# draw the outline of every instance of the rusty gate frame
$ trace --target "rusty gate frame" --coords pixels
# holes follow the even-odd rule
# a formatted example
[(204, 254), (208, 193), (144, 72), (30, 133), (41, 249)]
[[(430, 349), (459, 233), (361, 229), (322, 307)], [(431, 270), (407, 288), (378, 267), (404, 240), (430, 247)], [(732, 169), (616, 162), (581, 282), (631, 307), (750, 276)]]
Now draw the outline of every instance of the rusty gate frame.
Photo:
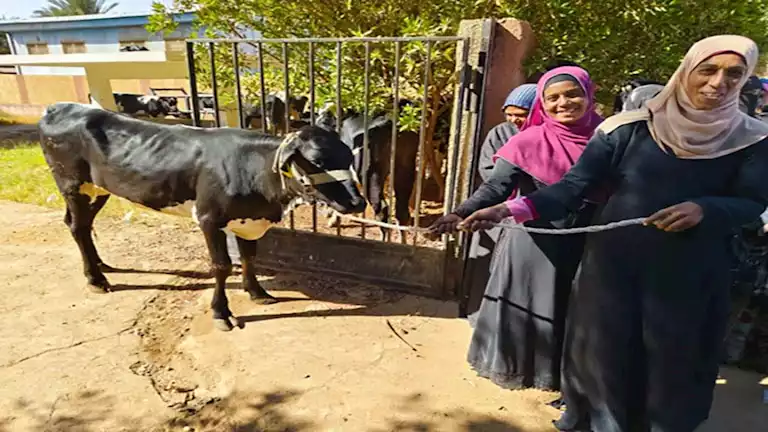
[[(259, 257), (257, 267), (273, 270), (284, 270), (302, 273), (325, 274), (353, 280), (379, 284), (392, 289), (418, 295), (446, 300), (459, 300), (459, 315), (465, 310), (462, 278), (467, 241), (444, 236), (442, 250), (420, 246), (396, 243), (365, 239), (365, 224), (361, 228), (362, 239), (342, 236), (338, 226), (336, 236), (317, 232), (317, 208), (312, 206), (312, 231), (295, 230), (293, 212), (289, 213), (289, 228), (273, 227), (259, 242)], [(426, 42), (426, 58), (422, 107), (426, 105), (430, 73), (432, 44), (443, 42), (456, 43), (458, 81), (455, 93), (449, 151), (443, 214), (450, 213), (456, 201), (464, 198), (455, 195), (459, 155), (470, 158), (470, 167), (475, 165), (473, 145), (466, 151), (462, 149), (463, 128), (470, 127), (472, 139), (477, 133), (478, 117), (470, 115), (463, 126), (462, 118), (465, 113), (478, 113), (485, 84), (482, 74), (478, 74), (469, 63), (470, 38), (463, 36), (443, 36), (439, 37), (382, 37), (243, 39), (187, 39), (186, 48), (193, 127), (201, 126), (201, 113), (194, 54), (196, 44), (207, 45), (211, 72), (211, 92), (213, 96), (214, 127), (221, 127), (214, 47), (223, 43), (231, 46), (234, 69), (236, 102), (239, 128), (245, 129), (238, 45), (246, 43), (255, 44), (258, 63), (262, 122), (262, 131), (266, 132), (264, 61), (263, 44), (278, 44), (282, 45), (286, 131), (290, 129), (290, 111), (289, 46), (293, 44), (309, 44), (309, 88), (310, 124), (315, 125), (315, 44), (336, 44), (336, 131), (341, 131), (342, 106), (341, 93), (343, 43), (365, 44), (365, 96), (363, 149), (363, 167), (368, 161), (369, 84), (370, 48), (372, 43), (395, 43), (392, 120), (392, 143), (396, 141), (398, 131), (399, 103), (400, 52), (403, 42)], [(424, 163), (419, 162), (416, 183), (416, 210), (413, 225), (418, 227)], [(388, 187), (391, 217), (394, 207), (393, 184), (396, 146), (393, 144), (390, 157), (390, 179)], [(424, 151), (426, 110), (421, 111), (418, 156), (420, 161)], [(349, 258), (354, 256), (356, 261), (350, 265)]]

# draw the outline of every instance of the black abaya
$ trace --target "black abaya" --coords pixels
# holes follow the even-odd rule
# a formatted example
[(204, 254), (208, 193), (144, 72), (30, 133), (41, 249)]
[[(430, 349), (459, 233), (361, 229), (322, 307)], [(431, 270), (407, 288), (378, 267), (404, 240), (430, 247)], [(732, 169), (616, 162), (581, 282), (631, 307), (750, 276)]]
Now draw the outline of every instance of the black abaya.
[[(476, 321), (467, 360), (479, 375), (490, 379), (498, 385), (507, 388), (537, 387), (544, 389), (558, 389), (560, 385), (560, 361), (565, 329), (565, 318), (574, 275), (578, 267), (584, 240), (583, 236), (553, 236), (530, 234), (520, 230), (502, 229), (491, 260), (490, 275)], [(499, 158), (488, 180), (454, 212), (464, 218), (478, 209), (502, 202), (518, 188), (523, 195), (544, 186), (519, 168)], [(584, 225), (589, 221), (592, 207), (584, 205), (581, 212), (554, 223), (533, 222), (526, 225), (548, 228), (563, 228)]]
[(732, 258), (728, 245), (734, 228), (756, 220), (768, 204), (768, 145), (765, 141), (716, 159), (680, 159), (661, 150), (651, 136), (646, 121), (638, 121), (605, 131), (599, 130), (573, 168), (558, 183), (528, 195), (541, 220), (557, 220), (578, 205), (590, 188), (605, 182), (614, 190), (595, 222), (600, 224), (650, 215), (659, 210), (689, 200), (702, 206), (704, 218), (697, 226), (681, 233), (667, 233), (651, 227), (636, 226), (588, 235), (580, 274), (571, 302), (563, 368), (563, 393), (568, 409), (557, 425), (565, 431), (588, 427), (594, 432), (650, 431), (655, 432), (692, 432), (709, 414), (727, 317)]

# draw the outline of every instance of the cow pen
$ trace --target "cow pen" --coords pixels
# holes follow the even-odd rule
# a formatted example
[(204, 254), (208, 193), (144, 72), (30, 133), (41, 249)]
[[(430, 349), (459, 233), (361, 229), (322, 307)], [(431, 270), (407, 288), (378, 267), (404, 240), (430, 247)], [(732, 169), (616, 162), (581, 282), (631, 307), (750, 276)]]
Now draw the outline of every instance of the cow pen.
[[(362, 103), (363, 134), (358, 171), (367, 173), (371, 163), (370, 122), (375, 112), (371, 104), (372, 78), (372, 47), (386, 46), (393, 55), (388, 59), (376, 57), (376, 65), (389, 71), (388, 107), (378, 109), (390, 122), (387, 182), (382, 184), (389, 212), (384, 222), (397, 223), (393, 216), (399, 199), (394, 189), (398, 145), (403, 134), (401, 117), (404, 113), (403, 99), (417, 99), (411, 104), (419, 107), (416, 126), (411, 118), (412, 134), (418, 134), (416, 173), (411, 196), (410, 227), (423, 227), (452, 210), (454, 205), (466, 197), (457, 195), (461, 167), (470, 167), (469, 175), (474, 175), (473, 151), (463, 151), (476, 140), (479, 107), (484, 83), (482, 74), (468, 64), (470, 38), (459, 36), (441, 37), (382, 37), (255, 39), (190, 39), (186, 45), (189, 73), (192, 123), (201, 126), (201, 110), (199, 84), (202, 72), (213, 97), (212, 118), (215, 127), (232, 126), (246, 128), (245, 115), (247, 110), (242, 82), (250, 77), (258, 89), (251, 97), (260, 101), (261, 130), (266, 133), (271, 123), (284, 121), (284, 133), (290, 132), (297, 118), (290, 108), (291, 97), (301, 91), (291, 88), (291, 74), (306, 74), (308, 85), (306, 89), (309, 111), (304, 123), (315, 125), (318, 120), (318, 106), (331, 106), (336, 119), (335, 130), (341, 134), (345, 110), (342, 93), (351, 86), (343, 68), (343, 54), (350, 51), (363, 56)], [(380, 284), (409, 293), (447, 300), (463, 299), (461, 292), (462, 251), (466, 246), (466, 239), (448, 237), (430, 242), (415, 231), (380, 232), (378, 227), (342, 219), (334, 228), (323, 223), (323, 210), (314, 205), (298, 207), (289, 213), (283, 227), (271, 229), (260, 242), (259, 265), (268, 268), (338, 276)], [(442, 111), (450, 116), (450, 135), (446, 133), (441, 137), (446, 148), (445, 164), (437, 169), (445, 172), (444, 185), (437, 184), (443, 172), (435, 172), (434, 153), (435, 121), (428, 125), (429, 106), (433, 81), (438, 72), (433, 65), (432, 54), (436, 48), (450, 44), (455, 48), (455, 59), (451, 59), (451, 99)], [(420, 65), (420, 83), (405, 82), (402, 77), (405, 47), (413, 53), (415, 44), (419, 44), (423, 60)], [(280, 91), (286, 108), (281, 119), (269, 119), (265, 101), (270, 91)], [(296, 71), (290, 56), (300, 51), (307, 56), (306, 70)], [(369, 202), (370, 175), (361, 175), (359, 181)], [(276, 88), (268, 88), (266, 75), (283, 74)], [(233, 74), (223, 78), (219, 76), (225, 67), (231, 67)], [(236, 115), (236, 121), (224, 119), (228, 103), (232, 119)], [(425, 181), (427, 165), (432, 167), (432, 179)], [(243, 70), (250, 67), (252, 76), (244, 78)], [(374, 219), (369, 208), (362, 217)], [(427, 127), (431, 127), (431, 142), (427, 142)], [(327, 79), (321, 83), (316, 78), (322, 73)], [(375, 90), (381, 95), (380, 79)], [(356, 153), (355, 143), (348, 143)]]

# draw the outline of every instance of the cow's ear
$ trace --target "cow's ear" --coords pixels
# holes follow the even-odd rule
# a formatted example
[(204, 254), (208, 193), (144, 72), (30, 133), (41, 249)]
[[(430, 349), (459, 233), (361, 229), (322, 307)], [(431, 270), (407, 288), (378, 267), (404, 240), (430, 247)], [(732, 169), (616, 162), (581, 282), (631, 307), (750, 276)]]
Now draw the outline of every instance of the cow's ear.
[(289, 170), (287, 166), (290, 161), (290, 159), (297, 155), (302, 144), (302, 140), (299, 134), (294, 132), (287, 135), (280, 145), (276, 157), (276, 168), (281, 171)]

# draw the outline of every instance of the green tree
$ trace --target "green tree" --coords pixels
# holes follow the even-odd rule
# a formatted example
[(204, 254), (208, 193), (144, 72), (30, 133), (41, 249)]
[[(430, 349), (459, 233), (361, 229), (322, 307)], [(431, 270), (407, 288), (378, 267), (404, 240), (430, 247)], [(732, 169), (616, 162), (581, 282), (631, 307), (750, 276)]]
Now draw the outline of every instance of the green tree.
[[(196, 10), (198, 22), (208, 36), (224, 35), (243, 36), (245, 28), (256, 30), (266, 38), (302, 37), (455, 35), (461, 18), (486, 16), (497, 8), (494, 2), (443, 0), (424, 2), (405, 2), (401, 0), (387, 0), (379, 2), (367, 2), (348, 0), (330, 0), (322, 2), (290, 2), (270, 0), (244, 0), (236, 3), (222, 0), (177, 0), (170, 11), (157, 2), (154, 6), (156, 13), (148, 27), (150, 31), (173, 30), (175, 26), (170, 13), (174, 11)], [(430, 51), (431, 70), (426, 108), (425, 142), (431, 146), (440, 115), (451, 107), (443, 102), (451, 100), (456, 76), (454, 72), (456, 42), (441, 42), (432, 45)], [(400, 96), (417, 101), (415, 105), (402, 110), (399, 123), (402, 130), (420, 130), (427, 47), (425, 43), (402, 43), (400, 71)], [(392, 91), (395, 73), (394, 43), (370, 43), (369, 100), (371, 110), (389, 109), (392, 105)], [(364, 96), (365, 44), (344, 44), (342, 60), (342, 106), (363, 110)], [(335, 100), (336, 60), (335, 44), (317, 44), (315, 52), (316, 108)], [(290, 88), (292, 94), (307, 94), (309, 89), (308, 70), (308, 44), (290, 44), (289, 48)], [(264, 70), (268, 90), (283, 90), (282, 48), (279, 44), (264, 44)], [(220, 45), (215, 48), (217, 55), (217, 76), (220, 88), (232, 87), (231, 47)], [(204, 87), (211, 84), (207, 53), (200, 49), (196, 54), (200, 85)], [(245, 74), (241, 82), (246, 96), (253, 101), (258, 101), (259, 87), (258, 76)], [(425, 158), (441, 186), (440, 172), (432, 153), (427, 150)], [(255, 59), (243, 56), (243, 64), (255, 65)], [(231, 93), (219, 95), (225, 104)]]
[[(669, 77), (690, 45), (697, 40), (710, 35), (725, 33), (741, 34), (752, 38), (763, 48), (768, 40), (768, 25), (764, 12), (768, 6), (768, 0), (435, 0), (426, 1), (382, 0), (377, 2), (352, 0), (296, 1), (273, 0), (174, 0), (171, 9), (155, 2), (149, 31), (174, 30), (172, 12), (195, 10), (197, 22), (208, 36), (224, 35), (243, 36), (246, 28), (256, 30), (265, 38), (373, 36), (435, 36), (456, 35), (461, 19), (513, 17), (529, 21), (538, 39), (538, 49), (528, 61), (528, 72), (538, 71), (555, 58), (576, 61), (588, 69), (600, 88), (597, 99), (607, 103), (623, 81), (634, 75), (664, 80)], [(453, 96), (456, 43), (433, 44), (430, 54), (431, 72), (428, 91), (426, 141), (430, 143), (438, 122), (439, 115)], [(394, 70), (394, 44), (377, 43), (370, 46), (370, 102), (374, 110), (391, 106)], [(342, 102), (345, 107), (361, 108), (363, 103), (364, 46), (345, 46), (342, 61)], [(421, 101), (427, 47), (422, 43), (408, 43), (401, 46), (401, 96)], [(335, 98), (335, 45), (317, 44), (316, 52), (317, 105)], [(308, 46), (295, 44), (289, 48), (291, 93), (307, 94)], [(265, 74), (268, 90), (283, 90), (281, 46), (265, 45)], [(233, 80), (230, 46), (220, 45), (215, 48), (217, 57), (217, 74), (221, 88), (231, 87)], [(419, 103), (400, 114), (401, 129), (418, 130), (423, 106)], [(207, 53), (199, 49), (196, 53), (200, 84), (205, 87), (210, 81)], [(246, 73), (241, 84), (250, 100), (258, 100), (258, 77)], [(243, 56), (243, 65), (254, 65), (254, 59)], [(232, 94), (224, 92), (222, 99), (231, 101)], [(433, 174), (437, 168), (431, 159)]]
[(48, 6), (37, 10), (33, 12), (33, 16), (44, 17), (81, 15), (102, 14), (106, 13), (118, 6), (118, 2), (105, 5), (105, 0), (48, 0)]
[(8, 43), (7, 34), (2, 32), (0, 32), (0, 55), (9, 54), (11, 53), (10, 47)]
[[(768, 40), (768, 21), (764, 12), (768, 7), (768, 0), (486, 0), (441, 0), (418, 2), (399, 0), (385, 0), (377, 2), (348, 0), (332, 0), (320, 2), (288, 2), (281, 0), (174, 0), (174, 10), (197, 10), (198, 22), (214, 33), (242, 34), (242, 29), (251, 28), (259, 31), (266, 37), (353, 36), (454, 35), (462, 19), (485, 17), (515, 17), (530, 22), (539, 42), (538, 49), (527, 65), (533, 70), (539, 69), (553, 58), (566, 58), (583, 64), (597, 80), (604, 91), (615, 91), (626, 76), (639, 75), (665, 79), (673, 72), (688, 47), (697, 40), (710, 35), (726, 33), (741, 34), (752, 38), (764, 49)], [(161, 4), (156, 4), (156, 25), (156, 29), (169, 28), (168, 11)], [(432, 50), (436, 59), (453, 53), (454, 47), (442, 46)], [(374, 73), (384, 76), (387, 69), (380, 64)], [(418, 77), (406, 76), (408, 82), (418, 82)]]
[(765, 11), (768, 6), (767, 0), (599, 0), (517, 0), (508, 2), (504, 13), (530, 22), (539, 42), (537, 51), (528, 64), (536, 69), (542, 67), (549, 58), (558, 57), (577, 62), (585, 66), (601, 88), (598, 98), (605, 102), (629, 76), (635, 75), (664, 80), (670, 77), (691, 44), (705, 37), (718, 34), (739, 34), (752, 38), (762, 48), (768, 48), (768, 24)]

